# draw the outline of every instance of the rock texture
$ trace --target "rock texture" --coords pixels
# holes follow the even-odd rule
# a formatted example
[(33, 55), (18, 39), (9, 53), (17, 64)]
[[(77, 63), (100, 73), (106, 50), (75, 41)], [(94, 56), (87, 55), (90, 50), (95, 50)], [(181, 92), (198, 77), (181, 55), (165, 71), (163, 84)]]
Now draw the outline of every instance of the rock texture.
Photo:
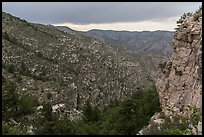
[(156, 82), (156, 86), (160, 97), (160, 101), (163, 112), (166, 114), (168, 113), (167, 108), (173, 108), (177, 112), (183, 114), (188, 114), (186, 107), (190, 106), (198, 108), (202, 111), (202, 19), (196, 20), (192, 17), (191, 17), (182, 24), (180, 28), (176, 32), (176, 34), (173, 40), (173, 50), (172, 61), (166, 62), (162, 65), (160, 65), (159, 73), (159, 77)]
[(192, 117), (193, 109), (188, 108), (197, 108), (201, 115), (198, 124), (191, 129), (189, 125), (189, 130), (194, 134), (202, 134), (202, 17), (196, 16), (199, 14), (202, 16), (202, 9), (196, 12), (193, 16), (186, 19), (179, 27), (176, 32), (172, 43), (173, 47), (173, 52), (171, 60), (160, 64), (158, 72), (158, 77), (156, 81), (156, 86), (159, 96), (162, 111), (161, 113), (157, 113), (150, 119), (150, 124), (139, 131), (138, 135), (149, 134), (153, 134), (153, 130), (158, 132), (164, 119), (160, 117), (162, 113), (166, 115), (164, 116), (169, 116), (172, 121), (172, 115), (179, 115), (183, 116)]

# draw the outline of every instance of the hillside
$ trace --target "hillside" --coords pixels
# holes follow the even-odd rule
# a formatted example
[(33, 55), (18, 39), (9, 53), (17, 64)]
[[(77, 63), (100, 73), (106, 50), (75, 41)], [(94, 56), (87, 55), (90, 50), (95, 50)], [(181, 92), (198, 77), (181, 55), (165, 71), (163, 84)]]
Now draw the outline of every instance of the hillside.
[(6, 13), (2, 12), (2, 34), (3, 32), (2, 41), (2, 68), (3, 66), (2, 77), (15, 83), (17, 92), (21, 94), (30, 94), (38, 97), (38, 101), (42, 102), (47, 99), (47, 93), (52, 94), (52, 103), (65, 103), (69, 109), (80, 108), (86, 100), (91, 100), (92, 104), (102, 107), (109, 105), (111, 101), (120, 100), (125, 96), (137, 91), (137, 89), (150, 86), (153, 82), (146, 70), (149, 67), (142, 61), (140, 57), (117, 50), (111, 46), (104, 43), (93, 38), (77, 34), (65, 33), (49, 26), (38, 24), (33, 24), (15, 17)]
[(131, 55), (136, 57), (141, 59), (139, 60), (145, 64), (145, 70), (153, 80), (156, 80), (156, 74), (157, 68), (158, 66), (161, 62), (170, 60), (170, 59), (172, 52), (172, 42), (174, 34), (174, 32), (166, 31), (155, 31), (151, 32), (147, 31), (141, 32), (120, 31), (106, 30), (98, 30), (96, 29), (85, 32), (73, 30), (68, 27), (64, 26), (52, 26), (61, 31), (71, 34), (81, 34), (85, 36), (89, 36), (95, 38), (120, 51), (120, 52), (124, 52), (126, 54), (131, 54)]
[(144, 31), (140, 32), (134, 31), (124, 31), (104, 30), (94, 29), (86, 32), (82, 32), (73, 30), (65, 26), (55, 26), (57, 29), (68, 33), (80, 33), (87, 36), (90, 36), (110, 44), (115, 47), (127, 51), (125, 52), (138, 53), (142, 53), (157, 52), (157, 54), (160, 54), (169, 58), (171, 57), (172, 53), (172, 42), (175, 32), (169, 31)]
[(124, 49), (125, 49), (130, 52), (136, 52), (136, 53), (140, 52), (144, 52), (155, 51), (160, 52), (161, 55), (162, 53), (170, 57), (172, 53), (172, 41), (174, 34), (174, 32), (166, 31), (151, 31), (153, 32), (147, 31), (140, 32), (134, 31), (136, 32), (121, 31), (103, 30), (99, 30), (96, 29), (92, 30), (91, 30), (85, 33), (87, 35), (95, 37), (108, 42), (116, 44)]
[(64, 26), (51, 26), (53, 27), (64, 32), (71, 34), (75, 33), (76, 34), (81, 34), (83, 35), (92, 37), (104, 42), (112, 47), (117, 49), (127, 54), (131, 54), (136, 57), (140, 57), (141, 62), (144, 62), (146, 70), (145, 71), (149, 73), (151, 78), (151, 79), (156, 80), (156, 75), (157, 68), (160, 63), (164, 61), (169, 61), (172, 54), (172, 43), (173, 37), (175, 33), (170, 31), (145, 31), (141, 32), (133, 31), (122, 31), (104, 30), (100, 30), (94, 29), (86, 32), (78, 31), (73, 30), (68, 27)]

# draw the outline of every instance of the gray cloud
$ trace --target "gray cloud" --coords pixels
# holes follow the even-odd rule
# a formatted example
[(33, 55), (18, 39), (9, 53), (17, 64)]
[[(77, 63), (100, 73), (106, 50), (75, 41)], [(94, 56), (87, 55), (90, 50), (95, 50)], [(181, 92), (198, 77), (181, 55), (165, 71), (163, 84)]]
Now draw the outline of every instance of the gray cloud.
[(48, 3), (44, 2), (37, 3), (39, 2), (3, 2), (3, 8), (2, 6), (3, 11), (10, 13), (15, 16), (17, 16), (32, 22), (35, 22), (48, 24), (61, 23), (68, 22), (76, 24), (104, 23), (123, 22), (131, 22), (151, 20), (155, 19), (156, 20), (160, 20), (181, 15), (185, 12), (192, 12), (196, 10), (201, 4), (201, 2), (151, 2), (116, 2), (73, 2), (52, 2)]

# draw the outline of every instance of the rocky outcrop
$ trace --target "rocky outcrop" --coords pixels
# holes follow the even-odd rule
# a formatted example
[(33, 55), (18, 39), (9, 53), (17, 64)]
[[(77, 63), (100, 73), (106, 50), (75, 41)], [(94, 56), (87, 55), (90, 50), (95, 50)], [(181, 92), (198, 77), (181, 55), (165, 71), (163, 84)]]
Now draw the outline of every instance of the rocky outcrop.
[(190, 123), (187, 128), (190, 134), (202, 134), (202, 73), (202, 17), (197, 17), (198, 14), (202, 15), (202, 10), (201, 8), (200, 13), (196, 12), (192, 17), (190, 17), (183, 22), (177, 30), (174, 37), (173, 42), (173, 52), (171, 60), (160, 64), (158, 72), (158, 77), (156, 81), (156, 86), (159, 96), (162, 112), (160, 113), (156, 113), (151, 119), (149, 125), (145, 127), (138, 133), (139, 135), (144, 134), (154, 134), (153, 131), (158, 132), (164, 122), (164, 118), (161, 118), (161, 113), (168, 117), (173, 121), (173, 116), (178, 115), (185, 117), (191, 118), (193, 113), (195, 113), (192, 108), (196, 108), (198, 110), (199, 118), (198, 122), (193, 126)]
[(194, 17), (191, 17), (184, 22), (176, 32), (176, 34), (173, 40), (173, 51), (172, 60), (167, 62), (163, 65), (164, 66), (160, 65), (159, 73), (159, 77), (156, 82), (156, 86), (160, 97), (160, 101), (162, 110), (167, 115), (169, 107), (174, 109), (178, 113), (183, 114), (187, 114), (189, 113), (186, 108), (189, 106), (199, 108), (202, 112), (202, 22), (201, 18), (198, 20), (194, 20)]

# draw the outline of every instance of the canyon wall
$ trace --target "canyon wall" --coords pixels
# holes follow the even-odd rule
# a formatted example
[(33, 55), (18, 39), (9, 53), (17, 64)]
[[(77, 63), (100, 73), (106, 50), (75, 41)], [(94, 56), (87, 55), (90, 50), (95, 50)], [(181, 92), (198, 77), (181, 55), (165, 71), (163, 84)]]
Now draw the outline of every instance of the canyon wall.
[(160, 65), (158, 72), (159, 76), (156, 82), (156, 86), (159, 94), (162, 111), (166, 114), (168, 113), (167, 108), (173, 108), (177, 113), (184, 114), (188, 114), (188, 109), (185, 109), (189, 106), (199, 108), (202, 113), (202, 17), (195, 21), (194, 17), (191, 17), (185, 21), (178, 29), (173, 40), (173, 53), (171, 61), (165, 63)]

